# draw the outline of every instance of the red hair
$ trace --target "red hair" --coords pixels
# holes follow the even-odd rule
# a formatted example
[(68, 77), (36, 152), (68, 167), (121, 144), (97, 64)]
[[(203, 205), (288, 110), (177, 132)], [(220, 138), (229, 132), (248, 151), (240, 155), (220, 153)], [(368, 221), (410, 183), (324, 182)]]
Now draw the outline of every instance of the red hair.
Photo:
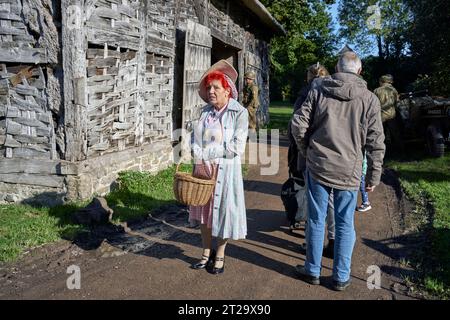
[(212, 81), (217, 80), (219, 80), (224, 88), (226, 89), (230, 89), (231, 92), (231, 89), (223, 73), (219, 71), (213, 71), (206, 76), (206, 82), (205, 80), (206, 86), (207, 88)]

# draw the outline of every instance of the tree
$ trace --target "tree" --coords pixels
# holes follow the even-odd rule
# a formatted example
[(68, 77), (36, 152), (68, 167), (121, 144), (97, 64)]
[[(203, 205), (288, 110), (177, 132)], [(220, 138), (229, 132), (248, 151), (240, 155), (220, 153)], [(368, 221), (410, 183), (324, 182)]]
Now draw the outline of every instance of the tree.
[(370, 53), (373, 46), (373, 39), (375, 38), (378, 50), (378, 55), (381, 60), (394, 58), (398, 59), (405, 54), (408, 47), (405, 36), (409, 29), (411, 24), (411, 12), (406, 4), (401, 0), (341, 0), (339, 6), (340, 35), (355, 44), (360, 54), (366, 54)]
[(410, 43), (410, 50), (418, 73), (423, 74), (428, 74), (428, 85), (433, 94), (440, 95), (450, 95), (450, 8), (447, 0), (426, 1), (428, 0), (404, 0), (413, 14), (413, 23), (406, 40)]
[(330, 15), (327, 11), (327, 5), (332, 4), (334, 1), (326, 0), (262, 0), (262, 2), (276, 19), (281, 23), (287, 32), (287, 36), (272, 39), (271, 44), (270, 58), (272, 63), (271, 78), (271, 93), (272, 99), (288, 99), (294, 101), (300, 88), (305, 82), (306, 74), (306, 68), (310, 65), (319, 61), (327, 65), (331, 60), (331, 54), (334, 49), (335, 40), (333, 36), (333, 29), (331, 25), (332, 20)]

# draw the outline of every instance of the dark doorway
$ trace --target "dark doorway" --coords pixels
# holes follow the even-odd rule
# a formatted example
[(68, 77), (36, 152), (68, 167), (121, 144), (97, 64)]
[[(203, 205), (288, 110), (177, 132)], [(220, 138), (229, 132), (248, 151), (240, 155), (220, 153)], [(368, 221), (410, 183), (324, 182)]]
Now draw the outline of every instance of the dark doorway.
[(183, 78), (184, 76), (183, 71), (185, 51), (185, 42), (186, 32), (176, 28), (176, 35), (174, 65), (174, 84), (173, 107), (172, 112), (173, 126), (173, 130), (182, 128), (182, 114), (183, 92)]
[[(239, 68), (238, 53), (240, 49), (236, 48), (225, 43), (218, 39), (213, 36), (212, 38), (211, 61), (211, 65), (222, 59), (227, 60), (237, 71)], [(236, 85), (237, 88), (239, 88), (239, 80), (238, 78)]]

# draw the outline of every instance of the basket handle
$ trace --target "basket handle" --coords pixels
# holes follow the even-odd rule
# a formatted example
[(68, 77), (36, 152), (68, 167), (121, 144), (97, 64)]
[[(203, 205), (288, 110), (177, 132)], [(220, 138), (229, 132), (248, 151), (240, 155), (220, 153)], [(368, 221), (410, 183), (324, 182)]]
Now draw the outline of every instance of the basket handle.
[(212, 176), (211, 180), (214, 180), (215, 181), (217, 177), (216, 176), (217, 171), (216, 169), (216, 165), (212, 164), (211, 166), (212, 170)]
[[(211, 164), (212, 172), (212, 176), (210, 180), (216, 180), (216, 173), (217, 175), (216, 165)], [(181, 164), (181, 163), (182, 162), (178, 163), (176, 169), (176, 173), (179, 172), (179, 168)], [(202, 159), (203, 164), (205, 164), (205, 163)], [(194, 165), (195, 167), (195, 164)]]

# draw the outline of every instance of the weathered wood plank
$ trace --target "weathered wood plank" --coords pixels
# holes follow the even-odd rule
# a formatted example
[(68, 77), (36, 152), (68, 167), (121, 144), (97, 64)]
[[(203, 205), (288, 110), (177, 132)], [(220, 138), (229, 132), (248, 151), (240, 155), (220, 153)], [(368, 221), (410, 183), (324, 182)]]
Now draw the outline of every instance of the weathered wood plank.
[(107, 93), (113, 91), (113, 86), (111, 85), (107, 86), (92, 86), (87, 88), (87, 90), (88, 94), (105, 93)]
[(26, 34), (26, 31), (23, 29), (12, 27), (0, 26), (0, 34), (3, 35), (19, 35)]
[(47, 58), (45, 50), (42, 48), (31, 48), (23, 47), (21, 48), (16, 48), (7, 50), (5, 49), (0, 50), (0, 61), (5, 62), (14, 62), (39, 64), (43, 64), (47, 63)]
[(90, 147), (89, 148), (90, 151), (105, 151), (109, 149), (110, 147), (110, 145), (109, 141), (105, 141), (105, 142), (95, 144)]
[(23, 146), (20, 143), (11, 136), (12, 135), (7, 134), (6, 136), (6, 140), (5, 141), (4, 146), (7, 147), (15, 148)]
[(6, 119), (6, 132), (9, 134), (13, 135), (17, 134), (21, 134), (22, 126), (18, 123), (10, 119)]
[(148, 52), (152, 52), (163, 55), (169, 57), (174, 57), (175, 53), (175, 47), (173, 41), (164, 40), (158, 37), (153, 36), (149, 34), (147, 36), (147, 50)]
[(12, 148), (12, 157), (15, 158), (23, 158), (42, 159), (50, 159), (50, 152), (44, 152), (35, 150), (30, 148), (23, 147), (21, 148)]
[[(127, 23), (123, 23), (121, 22), (114, 26), (114, 28), (111, 28), (111, 25), (106, 24), (101, 21), (89, 21), (85, 23), (88, 30), (88, 38), (90, 42), (91, 40), (90, 36), (92, 33), (90, 32), (94, 31), (95, 32), (102, 31), (110, 33), (114, 33), (122, 37), (135, 38), (139, 42), (139, 32), (135, 32), (134, 28), (129, 28)], [(105, 42), (110, 44), (110, 41)], [(125, 45), (120, 47), (126, 47)]]
[(64, 177), (60, 176), (56, 176), (32, 174), (22, 173), (24, 174), (18, 173), (11, 173), (9, 174), (0, 174), (0, 181), (17, 184), (21, 184), (41, 186), (58, 188), (64, 186)]
[(117, 11), (121, 14), (122, 14), (126, 15), (131, 18), (135, 18), (136, 16), (136, 9), (131, 8), (130, 6), (127, 6), (120, 4), (117, 7)]
[(14, 137), (16, 141), (20, 142), (21, 143), (38, 144), (45, 143), (49, 143), (49, 138), (47, 137), (34, 137), (27, 135), (15, 135)]
[(9, 95), (9, 83), (7, 79), (0, 79), (0, 95)]
[(17, 84), (15, 88), (13, 89), (17, 92), (16, 93), (27, 96), (39, 96), (39, 92), (35, 87), (27, 85)]
[(118, 20), (121, 19), (121, 14), (115, 10), (105, 7), (98, 7), (94, 10), (93, 15), (93, 16), (96, 15), (96, 16), (105, 18), (114, 19)]
[(15, 21), (22, 21), (22, 18), (18, 15), (12, 13), (1, 11), (0, 12), (0, 19)]
[(128, 123), (114, 122), (113, 127), (113, 129), (122, 130), (127, 130), (131, 129), (134, 125), (133, 123)]
[(20, 110), (17, 108), (10, 106), (10, 108), (9, 106), (6, 114), (6, 117), (10, 118), (14, 118), (22, 116), (21, 115)]
[(40, 105), (32, 102), (14, 97), (11, 97), (10, 101), (11, 105), (11, 106), (16, 107), (20, 110), (23, 111), (32, 111), (41, 110), (41, 109)]
[(8, 159), (2, 158), (0, 161), (0, 174), (18, 173), (41, 174), (73, 175), (78, 174), (78, 167), (76, 164), (64, 161), (51, 161), (40, 159), (41, 160), (29, 159)]
[(87, 31), (87, 37), (89, 42), (95, 44), (104, 45), (102, 44), (107, 43), (112, 46), (119, 47), (127, 48), (135, 50), (138, 50), (139, 46), (139, 37), (133, 37), (117, 33), (110, 30), (104, 30), (93, 28), (89, 28)]
[[(92, 59), (98, 57), (104, 57), (104, 49), (95, 49), (89, 48), (87, 51), (87, 57), (88, 59)], [(107, 52), (107, 56), (109, 57), (120, 58), (120, 52), (115, 50), (108, 50)]]
[[(86, 158), (87, 142), (85, 138), (86, 134), (86, 107), (75, 103), (75, 97), (77, 93), (76, 83), (74, 83), (74, 79), (86, 78), (86, 52), (87, 48), (86, 37), (86, 28), (82, 27), (81, 28), (73, 27), (68, 20), (70, 15), (62, 14), (62, 44), (63, 68), (65, 73), (64, 80), (64, 88), (65, 114), (64, 120), (66, 147), (64, 158), (70, 161), (78, 161)], [(79, 0), (62, 0), (61, 7), (62, 12), (67, 12), (71, 6), (83, 7), (85, 1)], [(77, 98), (79, 101), (84, 99)]]
[(33, 119), (21, 117), (16, 117), (18, 118), (14, 118), (15, 122), (16, 122), (23, 125), (33, 127), (46, 127), (46, 125), (42, 122), (36, 119)]
[(116, 66), (117, 60), (117, 58), (111, 57), (104, 58), (102, 57), (96, 57), (96, 58), (89, 60), (89, 67), (93, 67), (94, 66), (97, 68), (104, 68)]

